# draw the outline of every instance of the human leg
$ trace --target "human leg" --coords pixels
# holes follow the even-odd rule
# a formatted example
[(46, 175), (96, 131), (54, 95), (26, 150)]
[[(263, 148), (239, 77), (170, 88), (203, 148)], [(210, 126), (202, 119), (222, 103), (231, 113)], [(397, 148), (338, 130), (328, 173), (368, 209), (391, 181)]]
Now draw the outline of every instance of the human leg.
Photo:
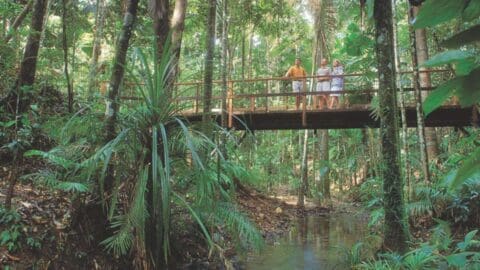
[[(301, 91), (302, 87), (303, 86), (301, 81), (294, 81), (292, 82), (293, 92), (295, 93), (299, 93)], [(295, 105), (297, 110), (299, 109), (300, 105), (300, 98), (302, 98), (298, 95), (296, 95), (295, 98)]]

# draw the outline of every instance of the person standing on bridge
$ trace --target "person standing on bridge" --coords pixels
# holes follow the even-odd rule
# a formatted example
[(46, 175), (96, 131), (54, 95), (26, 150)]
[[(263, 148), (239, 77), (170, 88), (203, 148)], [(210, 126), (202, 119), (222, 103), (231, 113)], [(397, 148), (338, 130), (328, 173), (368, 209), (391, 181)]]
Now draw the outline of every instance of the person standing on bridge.
[[(301, 60), (300, 58), (296, 58), (295, 63), (292, 67), (291, 66), (285, 75), (285, 77), (292, 78), (292, 88), (294, 93), (297, 93), (302, 92), (306, 83), (306, 75), (307, 75), (305, 70), (301, 65)], [(300, 104), (300, 97), (298, 94), (296, 97), (296, 108), (298, 111)]]
[(319, 97), (318, 107), (319, 109), (323, 109), (324, 105), (327, 106), (328, 104), (328, 100), (330, 88), (330, 80), (331, 70), (328, 66), (328, 62), (325, 58), (321, 60), (320, 66), (317, 71), (317, 86), (316, 88), (317, 92), (325, 92), (327, 93), (320, 94)]
[(328, 106), (331, 110), (334, 106), (338, 106), (339, 101), (340, 91), (342, 91), (344, 86), (344, 78), (343, 76), (344, 72), (343, 67), (339, 60), (334, 60), (333, 64), (333, 68), (331, 73), (332, 77), (331, 82), (331, 91), (338, 91), (336, 92), (331, 93), (329, 102)]

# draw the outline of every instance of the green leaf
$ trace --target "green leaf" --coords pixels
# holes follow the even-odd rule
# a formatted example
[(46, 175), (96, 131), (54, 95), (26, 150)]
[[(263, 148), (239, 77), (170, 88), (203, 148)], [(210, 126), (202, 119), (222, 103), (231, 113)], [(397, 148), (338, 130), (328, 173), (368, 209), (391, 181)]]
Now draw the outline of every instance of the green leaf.
[(449, 265), (455, 267), (463, 267), (466, 265), (467, 261), (467, 256), (471, 254), (468, 253), (460, 253), (456, 254), (453, 254), (446, 257), (446, 259)]
[(465, 236), (465, 237), (464, 241), (457, 244), (457, 246), (461, 251), (465, 251), (471, 243), (471, 242), (478, 231), (479, 230), (474, 230), (470, 232)]
[(475, 59), (473, 58), (469, 58), (464, 60), (458, 61), (458, 62), (455, 66), (455, 70), (457, 75), (464, 76), (470, 74), (472, 70), (476, 67)]
[(423, 28), (436, 25), (441, 23), (452, 19), (460, 15), (464, 8), (468, 0), (428, 0), (424, 2), (417, 16), (414, 21), (413, 25), (415, 29)]
[(426, 116), (439, 107), (450, 97), (452, 96), (455, 89), (461, 87), (462, 83), (462, 78), (455, 78), (441, 85), (428, 95), (424, 102), (423, 107), (425, 115)]
[(462, 16), (465, 21), (471, 21), (478, 18), (480, 15), (480, 1), (476, 0), (478, 1), (473, 0), (475, 1), (470, 1), (468, 5), (463, 12)]
[(480, 101), (480, 67), (475, 68), (468, 76), (458, 77), (463, 78), (462, 82), (462, 86), (457, 91), (457, 95), (459, 99), (460, 105), (463, 107), (468, 107), (474, 105)]
[(480, 24), (478, 24), (468, 29), (456, 34), (453, 36), (444, 41), (443, 41), (441, 45), (446, 47), (449, 48), (457, 48), (468, 44), (480, 40)]
[(16, 121), (14, 120), (10, 120), (12, 121), (4, 122), (0, 122), (0, 127), (4, 127), (7, 128), (12, 126), (15, 125)]
[(468, 158), (467, 158), (459, 169), (456, 175), (449, 188), (452, 190), (456, 189), (467, 180), (470, 179), (480, 177), (480, 166), (477, 165), (480, 164), (480, 148), (477, 148), (475, 152)]
[(474, 51), (468, 50), (469, 51), (461, 50), (451, 50), (441, 53), (437, 54), (423, 64), (422, 66), (427, 67), (432, 67), (436, 66), (443, 65), (455, 62), (464, 61), (468, 59), (474, 59), (475, 55)]
[(86, 184), (74, 182), (61, 182), (61, 183), (57, 185), (57, 188), (64, 191), (69, 191), (78, 192), (80, 193), (87, 192), (89, 188), (88, 187)]

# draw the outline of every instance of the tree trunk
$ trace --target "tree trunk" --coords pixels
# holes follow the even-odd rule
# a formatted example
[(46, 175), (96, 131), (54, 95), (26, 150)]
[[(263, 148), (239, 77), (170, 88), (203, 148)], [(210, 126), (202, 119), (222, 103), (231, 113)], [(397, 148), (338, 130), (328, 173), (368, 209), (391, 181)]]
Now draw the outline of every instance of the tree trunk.
[(209, 0), (208, 16), (207, 21), (206, 49), (205, 63), (204, 86), (204, 103), (202, 119), (203, 127), (203, 132), (208, 138), (212, 138), (212, 134), (211, 119), (210, 120), (211, 112), (211, 106), (212, 92), (213, 84), (212, 86), (213, 75), (214, 61), (215, 35), (216, 8), (217, 2), (216, 0)]
[(392, 11), (392, 1), (375, 0), (374, 14), (376, 30), (375, 37), (376, 42), (377, 66), (379, 73), (379, 88), (383, 91), (379, 91), (381, 139), (382, 155), (381, 173), (383, 178), (385, 222), (384, 227), (384, 240), (383, 245), (385, 249), (400, 252), (404, 252), (408, 249), (407, 242), (409, 238), (408, 228), (405, 221), (405, 211), (403, 193), (403, 181), (400, 171), (400, 164), (398, 146), (398, 112), (396, 96), (396, 86), (395, 82), (396, 72), (394, 56), (394, 49)]
[(106, 7), (105, 0), (97, 0), (97, 6), (95, 22), (95, 27), (93, 45), (91, 62), (90, 63), (88, 85), (87, 91), (88, 95), (88, 99), (92, 100), (96, 84), (96, 80), (98, 65), (98, 60), (101, 53), (101, 43), (103, 35), (104, 22), (105, 22)]
[[(106, 107), (104, 128), (105, 132), (105, 142), (108, 142), (114, 139), (116, 135), (115, 127), (117, 114), (119, 109), (119, 104), (118, 102), (120, 86), (123, 80), (125, 70), (126, 56), (136, 17), (138, 4), (139, 0), (128, 0), (126, 12), (124, 16), (122, 29), (119, 35), (116, 46), (115, 53), (114, 63), (110, 80), (109, 87), (106, 99)], [(113, 186), (114, 179), (113, 172), (113, 168), (110, 168), (105, 178), (105, 191), (108, 195)]]
[(73, 91), (70, 79), (68, 68), (68, 53), (67, 32), (67, 24), (66, 20), (67, 16), (67, 10), (66, 5), (68, 4), (65, 2), (69, 0), (62, 0), (62, 46), (63, 50), (64, 66), (64, 73), (67, 85), (68, 101), (68, 109), (69, 113), (73, 113)]
[(167, 40), (170, 29), (169, 10), (169, 0), (149, 0), (149, 8), (150, 12), (153, 22), (154, 31), (157, 39), (157, 47), (158, 51), (157, 52), (160, 60), (164, 49), (164, 45)]
[(31, 30), (27, 40), (22, 61), (20, 65), (20, 71), (15, 86), (3, 100), (2, 99), (1, 105), (5, 107), (5, 111), (18, 114), (25, 112), (30, 104), (33, 97), (33, 89), (27, 89), (32, 87), (35, 80), (36, 66), (40, 43), (41, 31), (42, 33), (44, 19), (46, 11), (48, 0), (35, 0), (30, 27)]
[(13, 36), (14, 33), (24, 20), (30, 11), (32, 6), (33, 1), (31, 0), (30, 0), (21, 12), (14, 21), (12, 25), (9, 28), (7, 34), (6, 34), (4, 39), (5, 43), (8, 43)]
[(168, 83), (167, 89), (172, 89), (173, 84), (179, 74), (180, 69), (179, 68), (179, 63), (181, 48), (183, 33), (185, 25), (185, 18), (188, 1), (186, 0), (175, 0), (175, 6), (171, 22), (172, 34), (172, 55), (173, 59), (172, 61), (173, 71)]
[[(221, 112), (221, 125), (223, 128), (227, 128), (227, 96), (228, 90), (227, 79), (228, 73), (227, 75), (227, 70), (228, 58), (227, 60), (228, 52), (228, 25), (227, 10), (228, 0), (223, 0), (222, 5), (223, 3), (222, 10), (222, 38), (221, 45), (222, 43), (221, 61), (221, 65), (222, 69), (221, 73), (222, 79), (222, 89)], [(222, 154), (226, 157), (226, 137), (222, 132), (220, 140), (220, 146)]]
[(308, 135), (308, 131), (306, 128), (304, 132), (303, 143), (302, 161), (301, 170), (301, 183), (299, 187), (298, 194), (298, 198), (297, 207), (303, 210), (304, 208), (304, 199), (306, 188), (308, 184)]
[[(430, 178), (429, 167), (428, 162), (427, 149), (425, 141), (425, 127), (423, 110), (422, 103), (422, 97), (419, 71), (418, 62), (416, 33), (411, 24), (409, 26), (411, 47), (411, 51), (413, 72), (413, 78), (415, 93), (415, 98), (417, 117), (417, 128), (419, 140), (420, 153), (422, 169), (425, 182), (430, 182)], [(409, 20), (413, 19), (414, 15), (414, 11), (413, 7), (410, 7), (409, 12)]]
[[(407, 202), (410, 194), (410, 166), (408, 156), (408, 130), (406, 114), (405, 93), (402, 82), (402, 75), (398, 72), (396, 78), (397, 87), (399, 90), (398, 98), (399, 98), (400, 111), (402, 127), (401, 132), (401, 140), (402, 144), (401, 157), (401, 163), (404, 170), (403, 174), (406, 179), (407, 189)], [(396, 9), (396, 0), (394, 0), (394, 4), (393, 8), (395, 19), (395, 23), (393, 24), (394, 30), (394, 39), (395, 61), (395, 66), (397, 70), (400, 70), (400, 65), (401, 59), (400, 52), (398, 49), (398, 15)]]
[[(426, 28), (420, 29), (415, 29), (415, 45), (417, 53), (417, 57), (418, 65), (420, 66), (429, 59), (428, 45), (427, 38)], [(433, 127), (425, 127), (425, 135), (427, 156), (427, 160), (432, 161), (437, 159), (439, 152), (438, 143), (436, 133), (436, 129)], [(419, 76), (420, 76), (420, 86), (423, 88), (427, 88), (432, 87), (431, 78), (429, 73), (422, 72)], [(413, 14), (410, 19), (412, 19), (416, 17), (419, 11), (420, 7), (414, 5), (413, 10)], [(422, 99), (423, 102), (428, 95), (428, 91), (421, 91)], [(424, 71), (427, 69), (421, 66), (419, 71)]]
[(320, 189), (322, 192), (323, 200), (327, 202), (330, 200), (330, 185), (329, 172), (330, 170), (328, 165), (329, 161), (329, 134), (328, 130), (320, 130), (318, 134), (319, 142), (319, 156), (320, 164), (319, 168), (320, 180)]

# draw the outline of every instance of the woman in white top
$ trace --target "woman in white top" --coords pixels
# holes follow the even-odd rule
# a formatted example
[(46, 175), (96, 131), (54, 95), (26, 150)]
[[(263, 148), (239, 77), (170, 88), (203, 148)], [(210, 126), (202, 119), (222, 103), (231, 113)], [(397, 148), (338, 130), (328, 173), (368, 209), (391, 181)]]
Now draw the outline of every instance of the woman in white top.
[[(334, 104), (338, 105), (340, 93), (343, 89), (344, 85), (344, 77), (342, 76), (344, 73), (343, 67), (340, 62), (339, 60), (334, 60), (333, 64), (333, 68), (331, 73), (332, 77), (331, 82), (331, 91), (339, 91), (335, 93), (331, 93), (330, 97), (329, 108), (333, 108)], [(336, 75), (341, 75), (339, 76), (334, 76)]]
[(319, 95), (319, 100), (318, 107), (319, 109), (323, 109), (323, 104), (327, 105), (328, 98), (329, 94), (328, 91), (330, 91), (330, 75), (331, 71), (329, 67), (326, 65), (328, 65), (328, 61), (326, 59), (322, 59), (320, 65), (320, 66), (317, 71), (317, 89), (316, 87), (317, 92), (328, 92), (323, 94)]

